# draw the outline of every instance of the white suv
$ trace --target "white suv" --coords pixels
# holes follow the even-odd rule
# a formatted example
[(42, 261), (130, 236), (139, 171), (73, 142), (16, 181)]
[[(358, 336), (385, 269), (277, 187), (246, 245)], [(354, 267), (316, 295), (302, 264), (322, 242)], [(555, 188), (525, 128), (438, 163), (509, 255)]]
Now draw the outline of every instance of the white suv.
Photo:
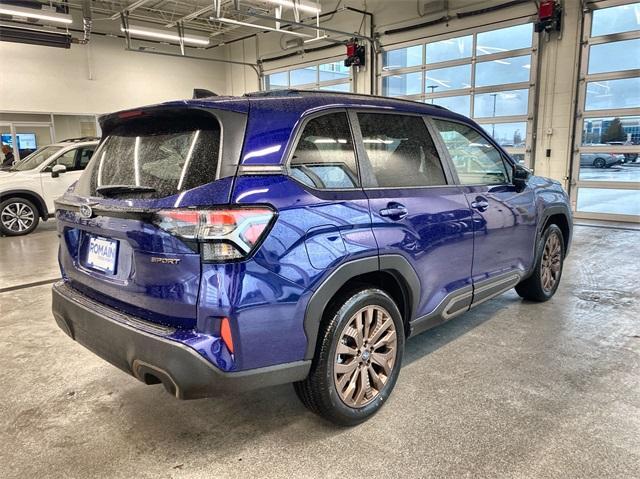
[(36, 228), (40, 219), (46, 220), (54, 214), (54, 200), (60, 196), (77, 180), (88, 163), (99, 142), (97, 139), (81, 138), (68, 140), (40, 148), (8, 169), (0, 171), (0, 235), (14, 236), (28, 234)]

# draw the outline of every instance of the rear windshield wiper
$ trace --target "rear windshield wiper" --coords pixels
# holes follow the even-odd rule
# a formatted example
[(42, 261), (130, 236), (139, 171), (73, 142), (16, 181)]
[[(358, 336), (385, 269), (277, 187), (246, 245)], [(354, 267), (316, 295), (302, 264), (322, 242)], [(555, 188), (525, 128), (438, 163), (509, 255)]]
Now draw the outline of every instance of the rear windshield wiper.
[(96, 192), (104, 195), (126, 193), (147, 193), (154, 192), (157, 190), (155, 188), (147, 186), (129, 185), (104, 185), (96, 188)]

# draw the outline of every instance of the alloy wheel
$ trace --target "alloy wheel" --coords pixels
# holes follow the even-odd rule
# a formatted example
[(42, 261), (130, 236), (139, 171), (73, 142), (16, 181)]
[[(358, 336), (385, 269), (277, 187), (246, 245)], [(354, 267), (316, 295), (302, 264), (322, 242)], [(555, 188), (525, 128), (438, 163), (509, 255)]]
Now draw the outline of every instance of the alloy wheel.
[(334, 383), (341, 400), (349, 407), (361, 408), (372, 402), (380, 393), (387, 382), (395, 365), (397, 352), (397, 333), (394, 322), (388, 311), (377, 305), (372, 305), (361, 309), (350, 318), (343, 330), (336, 350), (334, 368)]
[(28, 204), (20, 202), (14, 202), (6, 205), (0, 214), (0, 220), (6, 229), (17, 233), (26, 231), (32, 226), (35, 220), (35, 213), (31, 207)]
[(541, 278), (542, 286), (545, 292), (549, 292), (552, 291), (559, 279), (561, 271), (561, 254), (562, 252), (561, 241), (559, 237), (556, 233), (552, 233), (548, 237), (545, 243), (541, 264)]

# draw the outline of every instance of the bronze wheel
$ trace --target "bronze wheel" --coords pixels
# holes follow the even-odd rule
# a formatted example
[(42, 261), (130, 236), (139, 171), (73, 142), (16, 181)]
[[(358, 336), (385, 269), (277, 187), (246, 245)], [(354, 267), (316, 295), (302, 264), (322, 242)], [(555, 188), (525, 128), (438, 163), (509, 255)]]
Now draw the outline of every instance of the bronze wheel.
[(556, 233), (552, 233), (547, 237), (544, 248), (541, 260), (541, 281), (543, 290), (548, 293), (553, 290), (560, 277), (562, 262), (562, 245), (560, 237)]
[(336, 350), (334, 366), (334, 385), (342, 401), (348, 406), (354, 408), (361, 408), (372, 402), (376, 398), (387, 382), (395, 365), (397, 349), (397, 334), (394, 322), (389, 312), (381, 306), (371, 305), (363, 308), (353, 314), (343, 329)]

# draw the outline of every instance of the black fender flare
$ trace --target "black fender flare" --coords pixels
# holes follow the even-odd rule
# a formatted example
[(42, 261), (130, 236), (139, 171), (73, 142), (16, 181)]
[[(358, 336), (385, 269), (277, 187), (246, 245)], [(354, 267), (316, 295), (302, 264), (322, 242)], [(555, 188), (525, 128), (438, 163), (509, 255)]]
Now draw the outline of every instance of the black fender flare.
[(405, 309), (409, 313), (405, 321), (410, 322), (415, 316), (420, 294), (420, 281), (414, 269), (405, 257), (398, 254), (390, 254), (356, 259), (343, 263), (324, 280), (312, 295), (306, 307), (304, 321), (304, 330), (307, 337), (307, 346), (304, 359), (313, 359), (315, 352), (319, 329), (327, 303), (350, 279), (363, 274), (382, 271), (392, 274), (402, 287), (406, 302)]
[(34, 200), (35, 205), (38, 209), (39, 214), (42, 219), (46, 221), (48, 219), (49, 215), (46, 203), (40, 194), (31, 190), (18, 189), (12, 190), (4, 191), (0, 193), (0, 201), (3, 201), (14, 196), (23, 197), (27, 196)]
[(570, 233), (568, 238), (566, 238), (567, 244), (565, 254), (568, 254), (571, 241), (573, 226), (572, 215), (568, 205), (564, 204), (557, 204), (546, 207), (541, 214), (537, 229), (536, 238), (536, 246), (545, 228), (550, 217), (561, 213), (566, 218)]
[(531, 268), (522, 276), (521, 281), (530, 277), (534, 270), (539, 258), (538, 254), (540, 250), (540, 240), (550, 217), (555, 215), (562, 214), (566, 218), (570, 233), (568, 238), (566, 238), (567, 244), (565, 251), (566, 256), (568, 253), (573, 229), (572, 216), (568, 205), (562, 204), (557, 204), (545, 207), (540, 216), (536, 230), (536, 238), (534, 244), (533, 258), (534, 258)]

